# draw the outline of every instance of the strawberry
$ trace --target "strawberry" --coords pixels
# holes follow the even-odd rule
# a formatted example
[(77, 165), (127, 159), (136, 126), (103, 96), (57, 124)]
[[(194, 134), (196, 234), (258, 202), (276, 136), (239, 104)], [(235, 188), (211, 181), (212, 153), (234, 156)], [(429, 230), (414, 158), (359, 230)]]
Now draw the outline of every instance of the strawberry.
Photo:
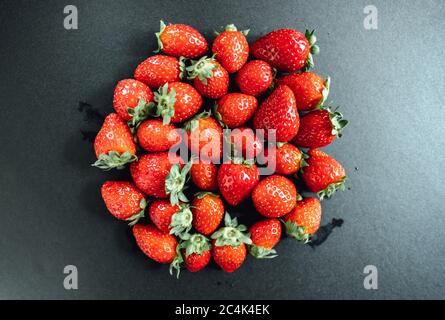
[(235, 159), (230, 162), (223, 163), (218, 170), (218, 186), (223, 197), (232, 207), (237, 205), (249, 197), (253, 189), (259, 181), (259, 171), (256, 165), (239, 159)]
[(201, 159), (205, 161), (211, 160), (218, 163), (222, 155), (223, 140), (222, 129), (216, 120), (210, 116), (210, 112), (202, 112), (185, 124), (185, 128), (188, 138), (188, 146), (191, 151)]
[(288, 142), (297, 134), (299, 126), (299, 116), (297, 110), (295, 98), (293, 93), (290, 88), (284, 85), (280, 85), (271, 94), (260, 106), (254, 116), (253, 125), (255, 129), (265, 129), (264, 135), (266, 139), (270, 139), (268, 130), (276, 130), (276, 141), (281, 142)]
[(329, 77), (325, 80), (313, 72), (303, 72), (294, 74), (287, 75), (277, 80), (277, 83), (281, 85), (287, 85), (293, 92), (295, 96), (298, 110), (301, 111), (311, 111), (321, 106), (326, 100), (329, 94), (330, 83), (330, 79)]
[(156, 90), (160, 87), (167, 83), (178, 82), (182, 79), (185, 68), (182, 57), (178, 60), (177, 58), (163, 55), (155, 55), (148, 58), (138, 65), (135, 71), (134, 76), (135, 79), (144, 83), (152, 89)]
[(254, 96), (258, 96), (262, 94), (272, 85), (273, 79), (273, 71), (270, 65), (264, 61), (258, 60), (252, 60), (245, 64), (239, 71), (236, 76), (235, 80), (242, 93)]
[(182, 203), (181, 202), (173, 206), (169, 201), (160, 199), (153, 201), (149, 208), (149, 215), (151, 220), (156, 227), (160, 230), (165, 233), (169, 233), (174, 235), (179, 236), (189, 232), (192, 226), (192, 221), (193, 217), (189, 205)]
[(300, 241), (308, 242), (313, 234), (319, 229), (321, 220), (321, 213), (322, 213), (320, 201), (315, 198), (309, 197), (297, 202), (296, 207), (288, 214), (284, 218), (286, 230), (286, 233), (290, 236)]
[(288, 72), (293, 72), (303, 68), (308, 69), (314, 67), (312, 54), (319, 54), (319, 49), (317, 45), (315, 45), (316, 39), (314, 31), (310, 32), (307, 30), (305, 34), (293, 29), (281, 29), (270, 32), (253, 43), (251, 47), (252, 55), (257, 59), (264, 60), (274, 67), (281, 71)]
[(220, 223), (224, 215), (224, 205), (222, 201), (218, 195), (208, 192), (201, 192), (196, 194), (191, 206), (191, 210), (193, 214), (193, 227), (200, 233), (207, 236), (211, 234), (216, 230)]
[(257, 258), (273, 258), (277, 256), (276, 251), (272, 248), (280, 241), (282, 230), (281, 225), (279, 220), (275, 219), (266, 219), (258, 222), (251, 226), (249, 230), (250, 236), (253, 244), (249, 248), (250, 254)]
[(116, 87), (114, 93), (113, 105), (116, 112), (124, 121), (128, 121), (132, 120), (132, 126), (135, 126), (149, 116), (150, 111), (152, 104), (149, 103), (153, 100), (153, 94), (148, 86), (141, 82), (133, 79), (127, 79), (119, 82)]
[(241, 157), (248, 160), (252, 160), (260, 154), (262, 153), (263, 147), (261, 140), (257, 137), (251, 128), (246, 127), (242, 127), (231, 130), (229, 137), (231, 145), (233, 146), (234, 156), (237, 157)]
[(178, 247), (177, 253), (175, 258), (170, 265), (170, 274), (173, 275), (173, 270), (176, 270), (177, 277), (179, 277), (181, 267), (184, 265), (187, 270), (191, 272), (197, 272), (201, 270), (207, 266), (210, 261), (211, 255), (211, 245), (208, 238), (198, 233), (190, 235), (191, 234), (183, 234), (182, 241)]
[(181, 136), (177, 128), (172, 124), (164, 125), (161, 120), (154, 119), (150, 119), (141, 123), (136, 132), (137, 139), (140, 146), (145, 150), (149, 152), (160, 152), (167, 151), (175, 145), (181, 143)]
[(188, 84), (180, 82), (173, 82), (164, 85), (156, 92), (154, 94), (154, 99), (157, 104), (155, 115), (163, 117), (163, 124), (169, 124), (170, 122), (177, 123), (182, 122), (192, 117), (198, 112), (202, 105), (202, 98), (195, 88)]
[(264, 150), (264, 159), (267, 165), (275, 168), (275, 173), (281, 175), (291, 175), (297, 173), (301, 167), (306, 165), (303, 153), (299, 149), (293, 145), (288, 143), (277, 143), (277, 146), (272, 146)]
[(104, 170), (109, 170), (113, 168), (123, 169), (125, 164), (137, 160), (136, 151), (136, 146), (134, 142), (133, 136), (127, 124), (115, 113), (111, 113), (106, 118), (102, 127), (95, 138), (94, 147), (98, 160), (92, 165)]
[(304, 167), (302, 171), (302, 178), (308, 188), (312, 192), (316, 192), (322, 201), (326, 197), (328, 198), (338, 190), (345, 190), (345, 182), (346, 178), (345, 171), (341, 164), (336, 161), (335, 159), (318, 149), (311, 149), (307, 152), (309, 157), (307, 161), (308, 166)]
[(192, 65), (186, 68), (188, 74), (188, 78), (193, 80), (194, 87), (197, 89), (200, 94), (208, 98), (214, 99), (218, 99), (227, 94), (229, 85), (229, 73), (213, 58), (208, 58), (205, 56), (198, 61), (192, 60)]
[(139, 219), (144, 216), (144, 212), (146, 205), (146, 200), (144, 194), (135, 187), (132, 183), (125, 181), (107, 181), (102, 186), (101, 191), (102, 197), (109, 212), (115, 217), (120, 220), (124, 220), (129, 221), (129, 225), (133, 225), (138, 222)]
[(213, 163), (209, 161), (204, 161), (200, 160), (198, 161), (194, 161), (190, 172), (191, 178), (193, 182), (199, 189), (207, 191), (215, 191), (218, 189), (217, 178), (217, 174), (218, 170), (217, 166)]
[(251, 244), (252, 242), (248, 234), (244, 232), (248, 229), (243, 225), (238, 225), (236, 217), (232, 220), (229, 214), (226, 214), (224, 219), (225, 223), (225, 227), (221, 228), (212, 235), (213, 243), (212, 254), (215, 261), (222, 269), (223, 271), (231, 273), (238, 269), (242, 264), (246, 257), (246, 244)]
[(215, 105), (213, 112), (216, 119), (224, 126), (230, 128), (234, 128), (239, 127), (246, 123), (253, 115), (257, 109), (258, 103), (257, 99), (253, 96), (248, 95), (239, 93), (229, 93), (220, 99)]
[(250, 30), (242, 31), (238, 31), (235, 25), (231, 24), (226, 26), (225, 31), (217, 35), (212, 46), (212, 51), (219, 63), (230, 73), (235, 73), (245, 64), (248, 59), (249, 53), (249, 45), (247, 41), (246, 36)]
[(157, 52), (161, 51), (166, 54), (174, 57), (197, 58), (203, 56), (208, 50), (208, 45), (205, 39), (197, 30), (190, 26), (182, 24), (171, 24), (166, 26), (162, 19), (160, 22), (160, 32), (156, 33), (159, 47)]
[(282, 176), (276, 175), (272, 175), (259, 182), (252, 193), (252, 201), (257, 211), (262, 215), (269, 218), (277, 218), (285, 215), (291, 211), (295, 207), (298, 195), (297, 190), (292, 181)]
[(190, 163), (182, 168), (182, 160), (179, 156), (166, 152), (161, 153), (155, 153), (142, 155), (137, 162), (132, 163), (130, 167), (130, 173), (137, 187), (146, 194), (158, 198), (167, 198), (170, 194), (170, 200), (172, 204), (178, 204), (180, 200), (184, 202), (188, 201), (182, 191), (187, 180), (187, 175), (190, 168)]
[(148, 225), (136, 224), (132, 230), (138, 246), (143, 252), (146, 255), (150, 258), (159, 263), (165, 264), (169, 264), (174, 260), (177, 246), (178, 246), (178, 242), (174, 236), (159, 230), (153, 225)]
[(348, 121), (344, 119), (342, 114), (336, 110), (332, 112), (328, 107), (324, 107), (320, 110), (313, 111), (303, 116), (300, 120), (300, 127), (296, 136), (292, 141), (295, 145), (306, 148), (320, 148), (329, 145), (337, 137), (341, 137), (343, 129), (348, 125)]

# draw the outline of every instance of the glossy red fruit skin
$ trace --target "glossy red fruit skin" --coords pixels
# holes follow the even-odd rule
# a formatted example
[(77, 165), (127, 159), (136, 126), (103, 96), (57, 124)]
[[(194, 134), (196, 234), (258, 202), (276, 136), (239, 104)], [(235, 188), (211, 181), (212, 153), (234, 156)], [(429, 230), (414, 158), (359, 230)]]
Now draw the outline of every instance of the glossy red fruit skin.
[(160, 41), (162, 42), (163, 46), (162, 50), (165, 54), (176, 57), (195, 58), (203, 56), (208, 50), (208, 44), (204, 37), (193, 27), (183, 24), (170, 24), (165, 27), (160, 36)]
[(99, 159), (100, 154), (107, 154), (111, 151), (115, 151), (119, 153), (123, 153), (128, 152), (131, 154), (136, 154), (136, 146), (133, 139), (133, 136), (126, 122), (125, 122), (115, 113), (110, 113), (106, 118), (101, 129), (95, 138), (94, 147), (96, 155)]
[(327, 188), (330, 184), (340, 182), (345, 176), (345, 171), (341, 164), (331, 157), (325, 153), (318, 149), (311, 149), (308, 151), (309, 159), (305, 161), (308, 163), (308, 166), (303, 168), (302, 178), (308, 188), (312, 192), (318, 192)]
[(269, 218), (276, 218), (284, 216), (292, 210), (296, 206), (297, 192), (295, 185), (288, 179), (282, 176), (276, 175), (272, 175), (259, 182), (252, 193), (252, 201), (257, 211), (262, 215)]
[(265, 139), (269, 139), (268, 130), (276, 129), (276, 142), (287, 142), (296, 136), (299, 128), (299, 115), (297, 111), (296, 103), (294, 95), (291, 89), (284, 85), (280, 85), (272, 93), (260, 106), (254, 116), (253, 125), (255, 129), (265, 129), (264, 133)]
[(216, 246), (215, 243), (217, 241), (213, 241), (212, 254), (215, 261), (221, 268), (225, 272), (231, 273), (238, 269), (243, 263), (246, 257), (246, 252), (247, 252), (245, 244), (241, 243), (238, 247), (231, 246), (225, 245), (227, 246)]
[(198, 124), (197, 128), (188, 133), (188, 147), (195, 155), (199, 155), (199, 159), (202, 159), (204, 161), (210, 161), (214, 162), (219, 163), (222, 155), (223, 141), (223, 134), (222, 129), (218, 122), (213, 118), (209, 116), (198, 119)]
[(162, 120), (153, 119), (149, 119), (141, 123), (137, 130), (137, 136), (138, 144), (145, 150), (149, 152), (162, 152), (167, 151), (175, 145), (181, 142), (181, 137), (179, 132), (176, 127), (172, 124), (164, 125)]
[(131, 183), (127, 181), (106, 181), (101, 188), (101, 195), (109, 212), (115, 217), (120, 220), (125, 220), (130, 218), (141, 211), (140, 203), (145, 198), (144, 194)]
[(177, 58), (163, 55), (155, 55), (143, 61), (136, 69), (134, 74), (134, 78), (139, 81), (144, 83), (152, 89), (156, 90), (160, 87), (166, 83), (177, 82), (181, 80), (181, 73), (179, 60)]
[(176, 100), (174, 106), (175, 112), (171, 120), (174, 123), (181, 123), (195, 115), (200, 109), (202, 105), (203, 101), (201, 96), (196, 89), (192, 86), (186, 83), (178, 82), (174, 82), (168, 84), (168, 92), (174, 90), (176, 94)]
[(320, 202), (317, 198), (309, 197), (297, 202), (296, 207), (288, 214), (283, 219), (285, 222), (290, 221), (296, 224), (296, 225), (304, 227), (304, 234), (311, 235), (317, 232), (320, 226), (321, 218), (322, 211)]
[(181, 164), (182, 168), (182, 160), (179, 156), (165, 152), (161, 153), (153, 153), (140, 156), (138, 162), (133, 162), (130, 166), (130, 172), (134, 182), (139, 189), (148, 195), (157, 198), (167, 198), (168, 196), (165, 191), (165, 180), (173, 164)]
[(207, 79), (207, 84), (205, 84), (197, 77), (193, 80), (193, 84), (196, 89), (202, 95), (208, 98), (213, 99), (218, 99), (222, 97), (227, 94), (229, 86), (229, 74), (217, 61), (211, 62), (217, 66), (213, 71), (212, 77)]
[(253, 189), (259, 183), (259, 172), (256, 165), (248, 166), (242, 164), (228, 163), (222, 163), (218, 171), (218, 186), (223, 197), (232, 207), (237, 205), (249, 197)]
[(265, 160), (266, 158), (266, 165), (273, 165), (267, 161), (269, 157), (275, 160), (275, 173), (279, 175), (291, 175), (296, 173), (300, 170), (302, 157), (302, 152), (295, 146), (289, 143), (287, 143), (279, 147), (276, 146), (265, 149), (264, 154)]
[(239, 127), (246, 123), (253, 115), (258, 107), (258, 103), (257, 99), (253, 96), (239, 93), (229, 93), (221, 98), (217, 103), (215, 108), (215, 112), (217, 112), (221, 118), (221, 121), (229, 128), (234, 128)]
[(233, 145), (234, 150), (236, 155), (245, 159), (253, 159), (262, 153), (263, 147), (261, 140), (257, 137), (252, 129), (248, 127), (237, 128), (232, 130), (229, 136), (230, 140), (229, 140)]
[(304, 34), (294, 29), (280, 29), (271, 32), (260, 38), (251, 45), (251, 53), (256, 58), (267, 62), (272, 66), (281, 71), (288, 72), (294, 72), (304, 67), (310, 51), (310, 45)]
[(119, 81), (115, 89), (114, 94), (113, 105), (116, 112), (124, 121), (128, 121), (132, 119), (132, 116), (128, 113), (127, 108), (135, 108), (138, 104), (140, 100), (144, 100), (147, 104), (153, 100), (153, 94), (148, 86), (141, 82), (133, 79), (126, 79)]
[(280, 241), (282, 232), (281, 222), (277, 219), (266, 219), (258, 222), (252, 225), (249, 230), (250, 235), (253, 245), (270, 250), (270, 249), (274, 248), (276, 244)]
[(245, 36), (242, 32), (238, 31), (224, 31), (217, 36), (214, 41), (212, 47), (212, 51), (216, 58), (223, 67), (230, 73), (234, 73), (241, 69), (248, 59), (249, 53), (249, 45)]
[(155, 227), (151, 225), (136, 224), (132, 230), (134, 236), (139, 247), (143, 252), (146, 255), (150, 258), (159, 263), (168, 264), (172, 262), (176, 255), (176, 248), (178, 244), (176, 238), (172, 235), (163, 232), (159, 230)]
[(185, 250), (182, 250), (182, 252), (186, 269), (190, 272), (197, 272), (203, 269), (207, 266), (210, 261), (211, 257), (211, 251), (209, 250), (202, 252), (201, 255), (197, 254), (198, 253), (193, 253), (187, 256), (186, 257)]
[(309, 113), (300, 118), (300, 127), (297, 135), (292, 141), (295, 145), (306, 148), (321, 148), (326, 146), (330, 144), (335, 140), (336, 136), (332, 134), (333, 127), (330, 119), (329, 112), (325, 110), (317, 110)]
[(321, 77), (316, 74), (312, 72), (301, 72), (303, 73), (298, 73), (287, 75), (277, 80), (277, 83), (281, 85), (287, 85), (293, 92), (295, 96), (298, 110), (301, 111), (310, 111), (316, 108), (323, 99), (323, 89), (325, 89), (325, 81)]
[(161, 231), (165, 233), (169, 233), (170, 229), (171, 219), (173, 215), (180, 211), (179, 205), (173, 205), (167, 200), (160, 199), (152, 202), (149, 208), (149, 215), (151, 220), (156, 227)]
[(192, 223), (194, 228), (200, 233), (206, 236), (211, 235), (218, 227), (223, 218), (224, 214), (224, 205), (222, 201), (218, 196), (211, 195), (207, 195), (202, 198), (195, 197), (193, 201), (191, 206), (191, 210), (193, 215), (193, 219)]
[(264, 93), (271, 85), (273, 81), (273, 71), (270, 65), (264, 61), (258, 60), (253, 60), (248, 62), (240, 69), (235, 78), (235, 81), (240, 89), (241, 92), (245, 94), (254, 96), (258, 96)]
[(193, 164), (190, 173), (192, 181), (199, 189), (206, 191), (215, 191), (218, 189), (217, 178), (218, 167), (213, 163), (209, 161), (200, 161)]

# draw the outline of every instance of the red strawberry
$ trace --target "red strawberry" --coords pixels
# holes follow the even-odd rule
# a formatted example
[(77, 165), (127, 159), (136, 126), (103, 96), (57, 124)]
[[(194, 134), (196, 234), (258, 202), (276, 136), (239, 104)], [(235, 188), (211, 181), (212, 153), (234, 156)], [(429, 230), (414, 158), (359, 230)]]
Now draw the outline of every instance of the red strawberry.
[(272, 175), (259, 182), (252, 193), (252, 201), (257, 211), (262, 215), (269, 218), (277, 218), (285, 215), (291, 211), (295, 207), (298, 195), (297, 190), (292, 181), (282, 176), (276, 175)]
[(196, 194), (191, 206), (191, 210), (193, 214), (193, 227), (200, 233), (207, 236), (211, 234), (216, 230), (220, 223), (224, 215), (224, 205), (222, 201), (218, 195), (207, 192), (203, 192)]
[(293, 72), (304, 67), (307, 69), (313, 67), (313, 61), (312, 54), (318, 54), (319, 50), (318, 46), (315, 45), (316, 39), (314, 31), (310, 32), (307, 30), (305, 34), (293, 29), (281, 29), (270, 32), (253, 43), (251, 47), (251, 52), (256, 59), (264, 60), (274, 67), (281, 71), (289, 72)]
[(123, 169), (125, 164), (136, 160), (136, 146), (134, 142), (133, 136), (127, 124), (115, 113), (111, 113), (106, 118), (102, 127), (95, 138), (94, 147), (98, 160), (92, 165), (104, 170), (109, 170), (113, 168)]
[(145, 197), (142, 192), (137, 189), (132, 183), (125, 181), (107, 181), (102, 186), (101, 191), (102, 197), (109, 212), (115, 217), (120, 220), (125, 220), (129, 221), (129, 225), (134, 225), (140, 218), (144, 216), (144, 212), (146, 205)]
[(186, 269), (191, 272), (197, 272), (201, 270), (207, 266), (210, 261), (211, 255), (211, 244), (209, 243), (209, 239), (202, 235), (197, 233), (193, 234), (194, 235), (186, 234), (182, 237), (183, 240), (179, 246), (177, 254), (170, 266), (170, 274), (174, 275), (173, 274), (173, 270), (176, 270), (177, 277), (179, 277), (181, 266), (185, 265)]
[(222, 129), (216, 120), (210, 116), (210, 112), (203, 112), (196, 116), (185, 125), (185, 129), (188, 134), (188, 146), (191, 151), (201, 159), (205, 161), (211, 160), (218, 163), (222, 155), (223, 140)]
[(316, 233), (320, 226), (321, 218), (321, 213), (322, 213), (320, 201), (318, 199), (309, 197), (297, 202), (296, 207), (289, 214), (284, 217), (285, 225), (287, 234), (292, 237), (300, 241), (308, 242), (313, 234)]
[(188, 84), (180, 82), (172, 82), (161, 87), (154, 95), (157, 106), (155, 115), (163, 117), (163, 123), (167, 124), (171, 122), (176, 123), (182, 122), (192, 117), (198, 112), (202, 105), (202, 98), (195, 88)]
[(265, 92), (272, 84), (273, 80), (273, 71), (270, 65), (264, 61), (258, 60), (252, 60), (244, 65), (239, 71), (235, 79), (236, 82), (242, 93), (255, 96), (258, 96)]
[(160, 152), (167, 151), (175, 145), (181, 142), (181, 136), (177, 128), (172, 124), (164, 125), (161, 120), (154, 119), (150, 119), (141, 123), (137, 130), (137, 139), (140, 146), (145, 150), (149, 152)]
[(127, 79), (119, 82), (115, 89), (113, 103), (114, 108), (119, 116), (125, 121), (132, 120), (132, 124), (135, 126), (148, 117), (151, 105), (149, 104), (153, 99), (153, 94), (148, 86), (141, 82), (133, 79)]
[(272, 146), (264, 150), (264, 159), (267, 165), (269, 165), (273, 171), (273, 167), (275, 167), (275, 173), (281, 175), (290, 175), (294, 174), (298, 172), (302, 166), (306, 165), (303, 154), (298, 148), (291, 144), (287, 143), (279, 143), (275, 146)]
[(246, 123), (253, 115), (256, 110), (258, 105), (258, 101), (254, 96), (250, 96), (245, 94), (237, 93), (229, 93), (223, 97), (215, 104), (214, 111), (215, 118), (221, 123), (230, 128), (234, 128), (239, 127)]
[(329, 198), (336, 190), (345, 190), (345, 182), (346, 178), (345, 171), (341, 164), (336, 161), (335, 159), (318, 149), (312, 149), (307, 152), (309, 157), (307, 161), (308, 166), (303, 168), (302, 178), (309, 190), (317, 193), (322, 201), (325, 197)]
[(184, 186), (187, 179), (187, 175), (190, 168), (190, 164), (187, 164), (181, 171), (182, 165), (182, 159), (176, 155), (165, 152), (163, 153), (155, 153), (143, 155), (139, 158), (139, 161), (132, 163), (130, 167), (131, 175), (137, 187), (146, 194), (158, 198), (167, 198), (170, 194), (170, 200), (172, 204), (178, 204), (180, 200), (187, 203), (187, 199), (182, 192)]
[(172, 205), (169, 201), (165, 200), (156, 200), (149, 206), (149, 215), (151, 220), (156, 227), (163, 232), (173, 234), (179, 236), (189, 232), (192, 226), (192, 221), (193, 217), (189, 205), (182, 203), (176, 205)]
[(320, 148), (329, 145), (337, 137), (342, 137), (342, 130), (347, 126), (348, 122), (347, 120), (343, 119), (343, 115), (337, 111), (332, 111), (328, 108), (323, 107), (322, 110), (313, 111), (303, 116), (300, 120), (300, 126), (297, 136), (291, 141), (295, 144), (301, 147), (310, 148)]
[(297, 134), (299, 126), (299, 116), (297, 110), (295, 98), (293, 93), (290, 88), (284, 85), (282, 85), (277, 87), (267, 99), (262, 103), (254, 116), (253, 125), (255, 129), (263, 129), (265, 130), (264, 134), (265, 138), (270, 140), (268, 130), (276, 130), (276, 141), (281, 142), (288, 142)]
[(212, 46), (212, 51), (219, 63), (230, 73), (235, 73), (245, 64), (248, 59), (249, 53), (249, 45), (247, 41), (246, 36), (250, 30), (242, 31), (238, 31), (235, 25), (231, 24), (226, 26), (225, 30), (216, 37)]
[(217, 174), (218, 170), (217, 166), (213, 163), (209, 161), (204, 161), (201, 160), (193, 162), (193, 164), (190, 173), (192, 181), (199, 189), (207, 191), (215, 191), (218, 189), (217, 178)]
[(158, 263), (167, 264), (171, 263), (175, 257), (177, 245), (179, 244), (174, 236), (167, 233), (162, 232), (152, 225), (148, 225), (136, 224), (133, 228), (133, 234), (136, 240), (137, 244), (144, 254)]
[(316, 74), (312, 72), (303, 72), (294, 74), (287, 75), (277, 80), (277, 83), (283, 85), (287, 85), (293, 92), (295, 96), (298, 110), (301, 111), (309, 111), (320, 107), (326, 100), (329, 94), (330, 82), (329, 76), (326, 81)]
[(185, 68), (182, 59), (176, 59), (178, 58), (162, 55), (157, 55), (150, 57), (137, 66), (134, 74), (134, 78), (146, 84), (151, 88), (156, 90), (160, 87), (167, 83), (175, 82), (179, 82), (183, 76), (184, 68)]
[(280, 240), (282, 231), (281, 225), (279, 220), (275, 219), (265, 219), (267, 220), (262, 220), (256, 223), (250, 227), (249, 231), (252, 242), (252, 244), (249, 249), (251, 255), (257, 258), (273, 258), (277, 256), (276, 251), (273, 249)]
[(263, 151), (263, 146), (261, 141), (255, 134), (251, 128), (246, 127), (242, 127), (231, 130), (229, 137), (229, 140), (233, 147), (234, 155), (236, 157), (241, 157), (248, 160), (251, 160), (258, 156)]
[(229, 85), (229, 73), (213, 58), (208, 58), (205, 56), (197, 61), (192, 61), (192, 65), (186, 68), (188, 72), (188, 78), (193, 80), (194, 87), (205, 97), (213, 99), (218, 99), (227, 94)]
[(225, 226), (214, 233), (211, 237), (213, 240), (212, 254), (215, 261), (225, 272), (232, 272), (238, 269), (244, 261), (246, 257), (246, 244), (251, 244), (252, 242), (248, 235), (245, 232), (247, 228), (243, 225), (238, 225), (236, 217), (232, 220), (228, 213), (225, 217)]
[(208, 50), (208, 46), (205, 39), (197, 30), (190, 26), (182, 24), (171, 24), (166, 26), (163, 21), (160, 21), (160, 32), (156, 33), (156, 37), (158, 38), (158, 43), (159, 47), (157, 51), (161, 51), (166, 54), (177, 57), (196, 58), (203, 56)]
[(235, 206), (237, 205), (249, 197), (253, 189), (259, 181), (259, 171), (255, 164), (251, 164), (234, 159), (234, 161), (222, 164), (218, 171), (218, 185), (221, 193), (224, 198), (230, 205)]

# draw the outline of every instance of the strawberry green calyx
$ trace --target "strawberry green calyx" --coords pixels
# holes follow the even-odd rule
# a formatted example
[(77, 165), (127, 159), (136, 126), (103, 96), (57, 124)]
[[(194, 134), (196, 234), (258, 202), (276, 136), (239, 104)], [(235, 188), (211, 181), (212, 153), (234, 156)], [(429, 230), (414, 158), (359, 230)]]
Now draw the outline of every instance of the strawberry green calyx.
[(182, 238), (182, 240), (184, 240), (180, 245), (181, 249), (185, 249), (185, 256), (187, 257), (192, 254), (194, 253), (195, 254), (202, 255), (202, 253), (210, 250), (211, 249), (211, 245), (209, 239), (203, 235), (198, 233), (196, 233), (191, 235), (189, 234), (185, 234)]
[(347, 177), (345, 176), (338, 182), (330, 184), (327, 188), (318, 192), (317, 193), (317, 194), (321, 201), (322, 200), (326, 198), (329, 198), (338, 190), (344, 191), (346, 189), (345, 184), (346, 179), (347, 181)]
[(244, 243), (249, 245), (253, 243), (252, 242), (249, 234), (245, 232), (247, 230), (246, 226), (242, 225), (238, 225), (237, 218), (231, 219), (230, 215), (227, 212), (224, 219), (225, 223), (225, 226), (212, 234), (211, 238), (216, 239), (215, 244), (217, 246), (230, 246), (237, 247)]
[(172, 216), (171, 221), (170, 228), (171, 226), (170, 234), (181, 237), (183, 234), (187, 234), (190, 230), (192, 226), (193, 215), (188, 204), (181, 204), (180, 207), (180, 211), (179, 211)]
[(125, 220), (129, 222), (128, 225), (130, 226), (134, 226), (139, 220), (140, 219), (144, 217), (145, 211), (147, 204), (147, 203), (146, 199), (142, 198), (139, 205), (141, 210), (140, 212)]
[(331, 78), (329, 77), (328, 76), (324, 83), (324, 87), (322, 91), (322, 98), (319, 102), (316, 107), (316, 109), (321, 109), (326, 101), (329, 95), (331, 83)]
[(248, 168), (252, 167), (255, 163), (253, 159), (244, 159), (241, 157), (233, 157), (232, 159), (232, 163), (235, 164), (242, 165)]
[(269, 259), (277, 257), (278, 255), (275, 249), (269, 249), (262, 247), (254, 245), (251, 245), (249, 249), (250, 254), (254, 257), (258, 259)]
[(187, 59), (181, 56), (182, 57), (179, 57), (179, 66), (180, 72), (179, 77), (180, 79), (184, 79), (186, 76), (186, 67), (185, 63)]
[(310, 242), (311, 235), (306, 233), (304, 227), (297, 224), (291, 221), (287, 221), (284, 223), (287, 235), (299, 241), (306, 243)]
[(207, 79), (212, 78), (213, 76), (213, 70), (218, 67), (214, 62), (216, 61), (214, 57), (207, 58), (209, 57), (204, 56), (198, 60), (191, 60), (191, 65), (186, 68), (188, 76), (188, 79), (192, 80), (197, 77), (205, 86), (207, 83)]
[(153, 110), (155, 106), (155, 104), (151, 102), (149, 103), (142, 99), (140, 99), (138, 105), (134, 108), (127, 108), (127, 112), (132, 118), (128, 123), (129, 127), (132, 128), (136, 128), (139, 124), (150, 116), (153, 112)]
[(302, 151), (301, 150), (301, 154), (302, 156), (300, 162), (300, 172), (301, 174), (303, 172), (303, 168), (308, 166), (308, 164), (306, 160), (309, 158), (309, 155)]
[(158, 45), (158, 49), (157, 49), (153, 52), (157, 53), (161, 52), (163, 48), (163, 44), (160, 38), (162, 34), (166, 27), (165, 23), (161, 20), (160, 21), (160, 31), (156, 33), (155, 34), (157, 39)]
[(137, 156), (127, 151), (123, 153), (119, 153), (115, 151), (111, 151), (106, 154), (101, 154), (96, 162), (91, 165), (106, 171), (108, 171), (115, 168), (121, 170), (125, 168), (125, 165), (138, 159)]
[(215, 104), (212, 108), (212, 114), (215, 119), (220, 125), (223, 129), (228, 129), (227, 125), (223, 122), (221, 114), (218, 111), (218, 105), (216, 102)]
[[(233, 24), (228, 24), (224, 29), (225, 32), (240, 32), (245, 36), (247, 36), (250, 31), (250, 29), (242, 30), (244, 31), (239, 31), (235, 25)], [(219, 32), (215, 32), (215, 35), (219, 35), (220, 34)]]
[(204, 111), (200, 113), (196, 115), (191, 119), (185, 123), (184, 128), (187, 132), (191, 132), (197, 129), (199, 125), (199, 120), (207, 118), (212, 115), (210, 111)]
[(308, 41), (310, 46), (310, 50), (306, 61), (306, 65), (304, 66), (303, 71), (307, 71), (314, 67), (313, 55), (318, 55), (320, 51), (319, 47), (315, 44), (317, 40), (316, 36), (315, 35), (315, 30), (310, 31), (306, 29), (305, 35)]
[(180, 201), (184, 202), (188, 202), (188, 200), (182, 191), (186, 189), (185, 185), (189, 178), (188, 174), (192, 166), (192, 162), (190, 161), (181, 169), (179, 164), (174, 164), (171, 168), (169, 173), (166, 178), (165, 185), (165, 189), (166, 193), (170, 195), (170, 201), (172, 205), (177, 205)]
[(159, 91), (154, 93), (154, 99), (157, 104), (156, 110), (153, 116), (162, 117), (164, 126), (170, 123), (172, 117), (174, 116), (175, 112), (174, 106), (176, 101), (176, 93), (173, 89), (168, 92), (168, 83), (167, 83), (157, 90)]
[(202, 191), (204, 192), (199, 192), (195, 194), (195, 197), (199, 199), (201, 199), (208, 195), (212, 196), (217, 197), (219, 198), (220, 196), (219, 195), (212, 192), (206, 191)]
[(176, 255), (174, 259), (171, 263), (169, 267), (169, 272), (173, 277), (173, 272), (176, 271), (176, 278), (179, 279), (181, 269), (184, 263), (184, 260), (181, 251), (181, 244), (178, 244), (176, 248)]
[(332, 126), (332, 130), (331, 134), (336, 136), (337, 137), (341, 137), (343, 129), (349, 124), (348, 120), (344, 119), (342, 113), (336, 110), (338, 109), (338, 108), (333, 111), (329, 111), (329, 115)]

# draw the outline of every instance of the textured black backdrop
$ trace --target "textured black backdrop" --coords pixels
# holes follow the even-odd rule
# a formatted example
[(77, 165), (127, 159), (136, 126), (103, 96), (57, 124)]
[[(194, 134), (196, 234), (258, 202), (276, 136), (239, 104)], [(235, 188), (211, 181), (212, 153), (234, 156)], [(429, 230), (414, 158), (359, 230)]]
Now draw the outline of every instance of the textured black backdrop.
[[(0, 182), (0, 298), (235, 298), (295, 299), (306, 298), (445, 298), (445, 224), (443, 206), (445, 195), (443, 165), (445, 150), (443, 134), (445, 120), (444, 95), (445, 3), (441, 1), (150, 1), (0, 1)], [(81, 139), (80, 129), (95, 128), (77, 109), (79, 101), (87, 101), (104, 112), (111, 111), (112, 94), (116, 81), (130, 76), (138, 63), (150, 54), (155, 47), (154, 34), (162, 17), (165, 21), (190, 23), (210, 38), (212, 30), (228, 23), (251, 29), (249, 40), (277, 27), (316, 28), (322, 54), (316, 58), (316, 72), (334, 78), (330, 100), (340, 105), (351, 123), (342, 139), (326, 149), (345, 165), (350, 177), (348, 190), (323, 203), (324, 224), (334, 217), (344, 218), (345, 224), (334, 231), (326, 242), (315, 249), (285, 240), (278, 246), (279, 257), (270, 261), (248, 260), (236, 274), (225, 274), (213, 267), (194, 275), (185, 272), (180, 280), (169, 277), (166, 267), (153, 264), (138, 251), (126, 225), (110, 218), (101, 202), (99, 188), (104, 180), (120, 174), (103, 173), (88, 166), (94, 159), (91, 145)], [(69, 264), (77, 265), (79, 273), (79, 290), (70, 292), (63, 288), (63, 267)], [(68, 31), (63, 28), (63, 8), (70, 3), (79, 9), (79, 30)], [(363, 286), (363, 267), (374, 264), (379, 270), (379, 290), (366, 291)], [(370, 31), (363, 28), (364, 8), (369, 3), (378, 8), (378, 30)]]

